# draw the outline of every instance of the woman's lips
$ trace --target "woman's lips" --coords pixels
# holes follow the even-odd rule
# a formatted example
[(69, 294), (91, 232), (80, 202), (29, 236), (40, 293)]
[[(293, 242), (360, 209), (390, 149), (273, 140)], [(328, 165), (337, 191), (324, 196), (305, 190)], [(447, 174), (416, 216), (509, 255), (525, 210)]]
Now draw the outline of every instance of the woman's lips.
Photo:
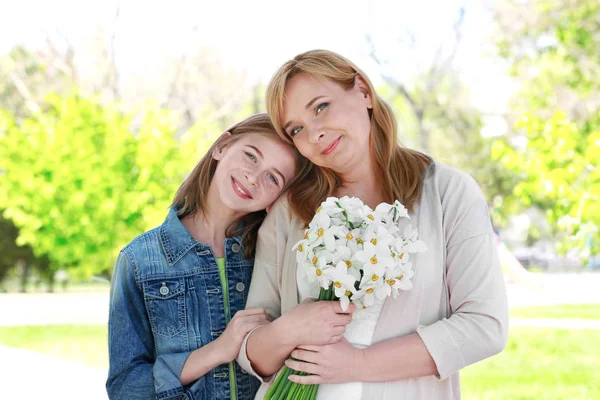
[(333, 152), (337, 146), (340, 140), (341, 140), (341, 136), (340, 136), (328, 145), (321, 153), (323, 155), (327, 155)]

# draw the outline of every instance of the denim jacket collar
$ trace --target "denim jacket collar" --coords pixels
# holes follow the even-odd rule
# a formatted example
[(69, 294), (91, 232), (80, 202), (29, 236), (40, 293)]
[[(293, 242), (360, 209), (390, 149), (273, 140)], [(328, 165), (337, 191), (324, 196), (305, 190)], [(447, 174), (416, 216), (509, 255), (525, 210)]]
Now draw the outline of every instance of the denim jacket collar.
[[(200, 251), (205, 250), (210, 250), (210, 246), (206, 244), (196, 241), (181, 222), (174, 207), (171, 207), (168, 215), (165, 221), (160, 227), (160, 240), (170, 267), (177, 263), (185, 254), (196, 246)], [(236, 242), (244, 249), (240, 235), (232, 238), (226, 238), (225, 243), (228, 244), (232, 241)]]

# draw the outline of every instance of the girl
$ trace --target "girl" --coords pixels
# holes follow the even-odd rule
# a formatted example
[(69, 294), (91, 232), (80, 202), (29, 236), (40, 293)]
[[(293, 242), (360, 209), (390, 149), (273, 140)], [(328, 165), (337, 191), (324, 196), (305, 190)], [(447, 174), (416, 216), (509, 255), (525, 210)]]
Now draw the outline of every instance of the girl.
[[(367, 76), (350, 61), (332, 52), (316, 50), (301, 54), (283, 65), (272, 78), (267, 91), (267, 110), (280, 136), (293, 143), (315, 166), (310, 173), (313, 178), (291, 188), (289, 198), (278, 202), (261, 227), (253, 276), (247, 307), (263, 307), (276, 320), (248, 333), (237, 361), (265, 382), (256, 398), (261, 398), (273, 376), (284, 364), (312, 375), (289, 377), (292, 381), (304, 384), (322, 384), (318, 393), (333, 393), (329, 398), (360, 399), (454, 399), (461, 397), (458, 370), (501, 351), (506, 344), (508, 320), (506, 290), (497, 254), (486, 202), (476, 182), (466, 174), (435, 162), (426, 155), (400, 146), (397, 140), (396, 119), (390, 108), (377, 94)], [(372, 208), (383, 202), (391, 203), (397, 199), (409, 209), (412, 225), (418, 227), (419, 238), (427, 244), (428, 251), (411, 257), (414, 267), (413, 290), (401, 292), (397, 299), (388, 297), (381, 306), (370, 347), (362, 350), (354, 347), (341, 336), (348, 321), (335, 302), (297, 303), (308, 296), (304, 276), (298, 274), (293, 247), (303, 236), (303, 231), (321, 202), (329, 195), (340, 197), (345, 195), (358, 197)], [(329, 383), (361, 382), (352, 392), (337, 396)]]
[(223, 134), (200, 161), (178, 190), (167, 218), (162, 225), (136, 238), (120, 252), (111, 283), (109, 326), (109, 375), (106, 386), (110, 399), (249, 399), (253, 397), (259, 383), (233, 363), (246, 332), (267, 322), (268, 317), (263, 308), (243, 310), (250, 281), (257, 231), (269, 207), (292, 182), (303, 161), (294, 148), (277, 136), (266, 114), (258, 114), (239, 123)]

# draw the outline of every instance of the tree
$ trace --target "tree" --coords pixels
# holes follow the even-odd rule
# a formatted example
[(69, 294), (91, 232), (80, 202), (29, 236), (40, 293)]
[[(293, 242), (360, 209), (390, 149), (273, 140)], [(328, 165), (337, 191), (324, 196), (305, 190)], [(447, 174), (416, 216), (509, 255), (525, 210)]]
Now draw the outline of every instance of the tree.
[(600, 36), (600, 3), (592, 0), (564, 0), (560, 1), (503, 1), (495, 9), (498, 26), (498, 47), (500, 55), (511, 63), (513, 76), (522, 83), (520, 91), (512, 102), (512, 119), (515, 123), (512, 135), (494, 144), (493, 156), (521, 178), (521, 182), (513, 189), (512, 198), (527, 207), (532, 206), (545, 210), (560, 241), (558, 248), (561, 252), (574, 247), (581, 249), (583, 257), (600, 250), (600, 218), (600, 162), (600, 94)]
[(160, 223), (166, 214), (168, 206), (185, 173), (190, 170), (197, 157), (213, 141), (204, 139), (205, 127), (198, 127), (180, 140), (174, 138), (176, 122), (171, 113), (160, 109), (144, 107), (134, 114), (124, 114), (115, 103), (103, 105), (96, 99), (84, 97), (75, 92), (67, 96), (50, 95), (47, 100), (43, 111), (19, 122), (5, 111), (0, 117), (0, 183), (0, 209), (4, 209), (4, 217), (11, 220), (19, 229), (17, 244), (31, 246), (36, 256), (47, 256), (51, 262), (50, 269), (69, 268), (83, 276), (110, 271), (119, 248), (138, 234)]

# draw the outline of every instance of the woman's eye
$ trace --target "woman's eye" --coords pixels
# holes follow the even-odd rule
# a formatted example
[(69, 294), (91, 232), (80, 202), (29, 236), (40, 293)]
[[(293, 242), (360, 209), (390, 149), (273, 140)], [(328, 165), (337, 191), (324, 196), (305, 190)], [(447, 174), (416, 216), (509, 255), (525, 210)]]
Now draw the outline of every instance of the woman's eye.
[(329, 103), (320, 103), (315, 110), (315, 114), (318, 114), (326, 108), (328, 107)]
[(290, 135), (292, 137), (293, 137), (297, 134), (302, 130), (302, 127), (300, 126), (296, 127), (295, 127), (291, 130)]
[(247, 152), (244, 153), (247, 155), (247, 156), (251, 161), (256, 163), (257, 161), (256, 157), (251, 153)]

